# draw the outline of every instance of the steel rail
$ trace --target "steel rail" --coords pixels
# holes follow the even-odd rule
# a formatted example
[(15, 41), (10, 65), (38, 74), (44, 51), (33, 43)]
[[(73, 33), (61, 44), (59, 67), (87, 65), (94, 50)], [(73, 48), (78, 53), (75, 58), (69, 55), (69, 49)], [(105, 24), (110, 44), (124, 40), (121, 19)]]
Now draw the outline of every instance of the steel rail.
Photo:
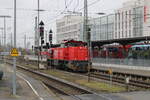
[[(103, 100), (112, 100), (112, 99), (106, 96), (104, 96), (100, 94), (98, 94), (90, 90), (88, 90), (79, 86), (78, 88), (78, 85), (72, 84), (68, 84), (70, 83), (61, 80), (60, 78), (60, 81), (58, 77), (58, 79), (55, 77), (48, 75), (44, 73), (39, 72), (31, 69), (26, 68), (20, 65), (17, 65), (17, 68), (20, 68), (27, 71), (41, 76), (46, 78), (50, 78), (51, 80), (51, 77), (53, 81), (54, 80), (58, 81), (63, 84), (66, 84), (68, 88), (69, 85), (69, 87), (73, 87), (74, 89), (78, 89), (78, 91), (82, 93), (79, 94), (91, 94), (97, 96), (101, 98), (103, 98)], [(59, 90), (57, 88), (58, 91), (62, 92), (67, 95), (68, 95), (74, 99), (79, 100), (83, 100), (81, 98), (74, 94), (69, 94), (65, 92), (63, 90), (62, 91), (60, 87)], [(9, 61), (6, 62), (11, 65), (13, 64)], [(56, 86), (52, 86), (50, 87), (54, 87)], [(49, 86), (51, 85), (50, 83)]]

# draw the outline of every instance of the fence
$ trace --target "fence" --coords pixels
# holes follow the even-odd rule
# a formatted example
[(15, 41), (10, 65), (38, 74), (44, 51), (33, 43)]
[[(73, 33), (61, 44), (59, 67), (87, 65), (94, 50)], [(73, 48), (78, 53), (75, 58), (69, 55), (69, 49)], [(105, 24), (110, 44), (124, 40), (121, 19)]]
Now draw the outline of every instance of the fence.
[(122, 59), (108, 58), (93, 58), (92, 61), (94, 63), (106, 64), (110, 64), (123, 65), (132, 66), (143, 67), (141, 66), (146, 67), (150, 67), (150, 59), (137, 59), (129, 58), (131, 59), (125, 58), (127, 59)]

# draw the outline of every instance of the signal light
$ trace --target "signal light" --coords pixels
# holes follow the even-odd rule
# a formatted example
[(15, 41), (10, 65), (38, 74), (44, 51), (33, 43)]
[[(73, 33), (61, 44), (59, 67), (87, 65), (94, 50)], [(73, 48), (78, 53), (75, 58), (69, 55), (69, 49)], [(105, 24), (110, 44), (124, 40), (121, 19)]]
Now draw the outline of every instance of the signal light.
[(34, 50), (34, 46), (32, 44), (32, 52)]
[(49, 49), (49, 43), (46, 43), (46, 48)]
[(40, 27), (40, 36), (43, 37), (44, 37), (44, 27)]
[(52, 39), (52, 34), (49, 34), (49, 40), (51, 43)]
[(91, 28), (88, 27), (87, 31), (88, 37), (87, 36), (88, 40), (90, 40), (91, 34)]
[(42, 38), (41, 43), (42, 44), (44, 44), (44, 40)]
[(42, 36), (41, 39), (42, 40), (45, 38)]

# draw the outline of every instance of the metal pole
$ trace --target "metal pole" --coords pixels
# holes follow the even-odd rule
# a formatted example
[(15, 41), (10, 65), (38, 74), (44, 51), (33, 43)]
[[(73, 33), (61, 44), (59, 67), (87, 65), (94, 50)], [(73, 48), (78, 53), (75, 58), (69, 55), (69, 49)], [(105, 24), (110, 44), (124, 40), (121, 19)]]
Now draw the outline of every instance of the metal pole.
[(112, 85), (112, 74), (110, 74), (110, 88)]
[(88, 32), (89, 25), (88, 24), (88, 9), (87, 0), (84, 0), (84, 25), (83, 38), (86, 43), (87, 41), (88, 53), (88, 58), (89, 56), (88, 63), (88, 83), (90, 81), (90, 77), (91, 63), (91, 39), (90, 32)]
[[(50, 60), (50, 68), (53, 69), (52, 66), (52, 60)], [(50, 39), (50, 43), (49, 47), (51, 50), (52, 41)], [(51, 56), (52, 52), (50, 55), (52, 58), (52, 54)]]
[(6, 51), (6, 19), (4, 15), (4, 47)]
[(12, 34), (11, 32), (11, 36), (10, 39), (11, 37), (10, 43), (11, 45), (10, 50), (11, 50), (13, 46), (13, 41)]
[[(16, 57), (13, 57), (13, 72), (14, 70), (13, 75), (13, 95), (16, 95)], [(16, 48), (16, 0), (14, 0), (14, 48)]]
[(27, 47), (26, 44), (26, 33), (24, 36), (24, 42), (25, 54), (26, 52)]
[(35, 41), (34, 45), (37, 46), (37, 40), (38, 36), (36, 35), (38, 35), (37, 30), (37, 17), (35, 17), (35, 36), (34, 43)]
[(3, 45), (3, 30), (2, 28), (2, 33), (1, 37), (2, 47)]
[(2, 44), (4, 47), (4, 29), (2, 29)]
[(40, 18), (39, 11), (40, 5), (40, 1), (38, 0), (38, 31), (37, 29), (38, 37), (38, 70), (39, 68), (39, 50), (40, 52), (39, 47), (39, 38), (40, 40), (39, 31), (39, 16)]
[(47, 42), (47, 31), (45, 31), (46, 37), (46, 44)]
[(0, 36), (0, 48), (2, 45), (1, 39), (2, 41), (1, 36), (0, 34)]
[(1, 41), (0, 39), (1, 43), (1, 46), (3, 46), (3, 28), (0, 28), (1, 30), (1, 34), (2, 32), (1, 37)]
[[(43, 47), (42, 42), (42, 38), (41, 36), (41, 53), (42, 51)], [(42, 55), (40, 52), (41, 60), (41, 64), (42, 62)]]
[(83, 41), (88, 42), (88, 39), (87, 41), (88, 38), (87, 33), (87, 29), (88, 15), (88, 11), (87, 4), (87, 0), (84, 0), (84, 21), (83, 25), (84, 23), (83, 28)]

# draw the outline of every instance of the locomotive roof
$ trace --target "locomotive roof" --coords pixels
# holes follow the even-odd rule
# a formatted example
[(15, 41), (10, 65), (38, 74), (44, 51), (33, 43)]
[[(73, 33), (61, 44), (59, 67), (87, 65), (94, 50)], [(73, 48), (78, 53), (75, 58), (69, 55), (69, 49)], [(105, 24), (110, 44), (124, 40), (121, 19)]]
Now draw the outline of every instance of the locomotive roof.
[(86, 42), (73, 40), (64, 40), (63, 43), (77, 43), (86, 44)]

